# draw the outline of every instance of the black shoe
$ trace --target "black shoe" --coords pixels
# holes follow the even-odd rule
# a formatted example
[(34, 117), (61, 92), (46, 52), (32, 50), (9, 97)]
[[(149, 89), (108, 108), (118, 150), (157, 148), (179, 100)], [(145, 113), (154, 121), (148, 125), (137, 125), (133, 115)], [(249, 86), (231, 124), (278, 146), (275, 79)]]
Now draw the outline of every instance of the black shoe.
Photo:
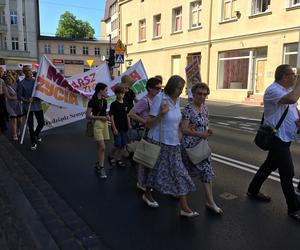
[(271, 197), (269, 196), (267, 196), (260, 192), (256, 194), (253, 194), (249, 192), (247, 192), (247, 196), (252, 199), (264, 202), (269, 202), (271, 201)]

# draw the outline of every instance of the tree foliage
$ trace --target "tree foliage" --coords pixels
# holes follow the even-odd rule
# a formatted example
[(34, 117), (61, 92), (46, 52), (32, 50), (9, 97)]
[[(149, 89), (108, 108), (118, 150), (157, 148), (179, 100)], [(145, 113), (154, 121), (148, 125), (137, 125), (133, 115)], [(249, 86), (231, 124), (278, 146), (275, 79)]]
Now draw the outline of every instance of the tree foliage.
[(94, 39), (95, 30), (94, 32), (94, 30), (89, 23), (76, 18), (76, 16), (71, 13), (67, 11), (65, 13), (60, 16), (58, 27), (56, 31), (56, 36), (61, 37), (67, 38), (88, 39)]

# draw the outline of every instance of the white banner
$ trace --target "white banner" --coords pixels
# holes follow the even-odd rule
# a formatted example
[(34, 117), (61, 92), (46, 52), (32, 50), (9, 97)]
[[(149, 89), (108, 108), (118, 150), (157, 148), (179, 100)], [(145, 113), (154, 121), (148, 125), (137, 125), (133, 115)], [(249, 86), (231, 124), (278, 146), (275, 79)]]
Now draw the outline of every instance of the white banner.
[(132, 88), (136, 95), (137, 99), (141, 99), (147, 92), (146, 88), (145, 88), (148, 78), (142, 62), (140, 59), (137, 63), (136, 63), (125, 72), (123, 74), (116, 78), (111, 82), (111, 86), (112, 90), (113, 90), (115, 86), (119, 83), (121, 83), (121, 77), (124, 75), (129, 75), (135, 82), (132, 87)]
[(132, 88), (136, 94), (138, 100), (146, 94), (146, 90), (145, 86), (147, 81), (147, 75), (141, 60), (134, 65), (120, 76), (113, 80), (111, 80), (109, 70), (106, 64), (101, 65), (88, 71), (69, 78), (64, 78), (50, 61), (45, 57), (43, 57), (40, 63), (40, 68), (38, 74), (34, 96), (38, 97), (43, 100), (43, 108), (45, 121), (45, 125), (43, 131), (68, 124), (77, 121), (84, 119), (88, 100), (94, 94), (95, 83), (102, 82), (108, 85), (108, 104), (110, 104), (115, 98), (113, 90), (117, 83), (120, 83), (122, 75), (130, 75), (135, 81), (135, 82)]

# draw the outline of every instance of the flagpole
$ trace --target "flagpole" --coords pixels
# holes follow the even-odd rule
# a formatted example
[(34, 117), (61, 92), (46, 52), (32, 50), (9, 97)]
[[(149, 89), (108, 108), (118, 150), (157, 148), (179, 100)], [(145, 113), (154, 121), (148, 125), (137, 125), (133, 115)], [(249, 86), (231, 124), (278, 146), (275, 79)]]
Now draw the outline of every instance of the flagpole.
[(22, 134), (20, 142), (20, 144), (23, 144), (23, 142), (26, 130), (28, 118), (29, 116), (29, 114), (31, 107), (32, 102), (29, 103), (29, 104), (27, 113), (25, 121), (23, 128)]

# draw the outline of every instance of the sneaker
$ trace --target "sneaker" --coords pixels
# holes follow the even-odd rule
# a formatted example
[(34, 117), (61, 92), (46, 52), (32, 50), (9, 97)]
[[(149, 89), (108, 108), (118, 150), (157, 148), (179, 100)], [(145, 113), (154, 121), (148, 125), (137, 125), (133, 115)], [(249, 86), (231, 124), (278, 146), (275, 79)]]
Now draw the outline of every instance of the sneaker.
[(40, 137), (36, 137), (36, 139), (38, 142), (42, 142), (42, 138)]
[(34, 151), (37, 149), (37, 144), (35, 143), (33, 143), (30, 148), (33, 152)]
[(13, 138), (14, 141), (18, 141), (18, 136), (16, 135), (14, 135)]
[(98, 173), (99, 177), (103, 179), (107, 178), (106, 172), (104, 167), (101, 167), (98, 171)]
[(271, 201), (271, 197), (268, 196), (263, 194), (264, 193), (258, 192), (257, 194), (253, 194), (249, 192), (247, 192), (247, 196), (252, 199), (263, 202), (269, 202)]

